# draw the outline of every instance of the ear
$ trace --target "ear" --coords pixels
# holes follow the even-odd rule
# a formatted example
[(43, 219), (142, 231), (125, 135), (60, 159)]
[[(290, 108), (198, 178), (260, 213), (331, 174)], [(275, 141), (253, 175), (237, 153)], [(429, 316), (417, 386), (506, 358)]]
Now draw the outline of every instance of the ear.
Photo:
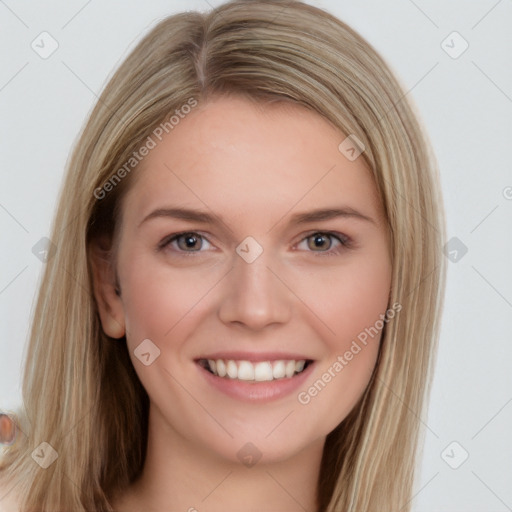
[(122, 300), (117, 286), (115, 272), (111, 256), (108, 248), (110, 244), (105, 238), (92, 241), (89, 250), (89, 254), (93, 275), (93, 282), (94, 294), (98, 307), (101, 322), (103, 330), (107, 336), (117, 339), (122, 338), (125, 334), (125, 318)]

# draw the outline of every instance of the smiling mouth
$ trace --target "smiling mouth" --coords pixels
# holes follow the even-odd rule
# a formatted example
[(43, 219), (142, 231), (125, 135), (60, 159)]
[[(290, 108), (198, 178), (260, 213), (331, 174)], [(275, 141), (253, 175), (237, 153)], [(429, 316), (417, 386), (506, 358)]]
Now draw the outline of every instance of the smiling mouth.
[(244, 360), (204, 359), (199, 359), (197, 363), (212, 374), (218, 377), (235, 380), (260, 382), (278, 380), (293, 377), (303, 372), (313, 361), (305, 359), (299, 360), (283, 360), (252, 362)]

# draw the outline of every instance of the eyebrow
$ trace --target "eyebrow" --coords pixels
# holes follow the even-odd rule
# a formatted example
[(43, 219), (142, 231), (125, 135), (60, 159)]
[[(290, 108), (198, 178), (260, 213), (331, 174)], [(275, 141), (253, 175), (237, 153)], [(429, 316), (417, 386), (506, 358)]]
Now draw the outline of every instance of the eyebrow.
[(204, 211), (185, 208), (157, 208), (146, 216), (140, 223), (139, 227), (144, 223), (151, 219), (165, 217), (180, 219), (196, 222), (213, 224), (222, 222), (219, 216), (217, 216)]
[(319, 209), (311, 211), (292, 215), (290, 222), (297, 224), (328, 220), (340, 217), (345, 218), (354, 218), (370, 222), (375, 223), (374, 219), (350, 207), (344, 207), (342, 208), (331, 208)]
[[(325, 208), (294, 214), (290, 217), (289, 224), (303, 224), (340, 218), (352, 218), (362, 220), (376, 224), (374, 219), (350, 207), (343, 207), (339, 208)], [(150, 213), (140, 222), (139, 227), (146, 222), (152, 219), (159, 218), (172, 218), (179, 219), (206, 224), (226, 224), (220, 216), (203, 211), (187, 208), (164, 208), (156, 208)]]

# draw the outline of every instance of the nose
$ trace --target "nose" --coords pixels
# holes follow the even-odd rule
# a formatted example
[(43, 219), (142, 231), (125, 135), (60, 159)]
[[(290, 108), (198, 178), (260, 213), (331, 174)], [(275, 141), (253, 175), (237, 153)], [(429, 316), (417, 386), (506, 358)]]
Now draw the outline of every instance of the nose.
[(269, 326), (274, 326), (287, 323), (290, 319), (292, 312), (293, 297), (289, 289), (283, 284), (283, 280), (278, 278), (279, 273), (273, 267), (279, 267), (267, 257), (265, 252), (254, 261), (248, 263), (236, 255), (233, 269), (229, 274), (229, 278), (225, 283), (224, 290), (218, 312), (218, 316), (222, 322), (231, 326), (235, 325), (256, 331)]

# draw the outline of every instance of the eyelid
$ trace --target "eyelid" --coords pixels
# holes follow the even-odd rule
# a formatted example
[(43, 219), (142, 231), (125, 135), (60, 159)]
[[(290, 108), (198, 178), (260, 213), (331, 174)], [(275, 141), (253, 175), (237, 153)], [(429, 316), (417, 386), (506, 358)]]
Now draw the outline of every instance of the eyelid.
[[(174, 241), (180, 237), (188, 234), (197, 235), (204, 241), (213, 246), (214, 245), (205, 234), (199, 231), (189, 230), (178, 232), (168, 235), (158, 244), (157, 249), (160, 250), (165, 250)], [(175, 253), (180, 254), (185, 254), (198, 253), (205, 252), (202, 250), (196, 251), (192, 251), (174, 250)]]
[(337, 255), (340, 251), (352, 248), (353, 244), (353, 240), (348, 236), (342, 233), (336, 231), (324, 230), (320, 230), (316, 229), (318, 230), (313, 230), (308, 233), (302, 235), (299, 241), (294, 245), (297, 245), (305, 241), (312, 236), (316, 234), (326, 235), (335, 239), (340, 243), (340, 247), (333, 249), (329, 248), (328, 250), (322, 251), (311, 251), (313, 250), (306, 251), (314, 254), (319, 256), (326, 255)]
[(348, 244), (353, 240), (349, 236), (343, 233), (337, 231), (321, 229), (315, 229), (301, 235), (300, 241), (308, 238), (316, 234), (328, 235), (338, 239), (341, 243), (345, 242)]

